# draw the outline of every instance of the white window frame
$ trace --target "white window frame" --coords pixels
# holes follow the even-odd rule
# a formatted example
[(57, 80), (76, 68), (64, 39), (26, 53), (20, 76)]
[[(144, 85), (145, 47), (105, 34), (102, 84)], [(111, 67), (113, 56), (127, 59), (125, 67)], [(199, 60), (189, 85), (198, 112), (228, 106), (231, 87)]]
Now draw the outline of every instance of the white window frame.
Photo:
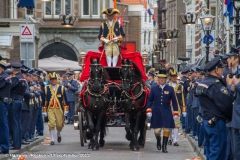
[(92, 15), (91, 13), (92, 17), (96, 18), (100, 18), (100, 0), (97, 0), (98, 4), (98, 14), (97, 15), (93, 15), (93, 0), (90, 1), (92, 1), (91, 5), (92, 9)]
[(90, 9), (91, 5), (90, 0), (89, 1), (89, 15), (84, 15), (83, 12), (83, 0), (80, 2), (82, 2), (81, 5), (81, 16), (84, 17), (90, 17)]
[(54, 18), (59, 18), (60, 15), (64, 13), (63, 10), (64, 7), (65, 9), (65, 6), (63, 6), (63, 1), (64, 1), (66, 0), (61, 0), (60, 4), (61, 2), (61, 11), (59, 15), (55, 15), (56, 5), (55, 1), (56, 2), (55, 0), (54, 0), (52, 4), (52, 6), (54, 13), (52, 14)]
[(152, 44), (151, 43), (151, 31), (149, 31), (148, 40), (148, 45)]

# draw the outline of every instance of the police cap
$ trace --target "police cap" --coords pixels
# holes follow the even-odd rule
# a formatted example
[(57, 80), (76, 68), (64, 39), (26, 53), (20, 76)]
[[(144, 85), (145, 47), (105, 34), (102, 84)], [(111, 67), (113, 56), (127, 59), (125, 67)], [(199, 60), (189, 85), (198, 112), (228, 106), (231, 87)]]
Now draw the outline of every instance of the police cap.
[(35, 68), (34, 67), (35, 73), (36, 71), (39, 76), (42, 72), (43, 74), (43, 71), (37, 68)]
[(216, 69), (218, 67), (219, 68), (223, 68), (225, 65), (221, 62), (221, 58), (219, 56), (214, 58), (206, 64), (204, 68), (205, 71), (209, 72)]
[(154, 77), (154, 75), (151, 71), (150, 73), (149, 71), (148, 76), (150, 76)]
[(11, 65), (12, 68), (20, 69), (22, 66), (23, 65), (19, 62), (12, 62)]
[(239, 49), (239, 45), (238, 47), (231, 47), (231, 52), (230, 52), (225, 55), (229, 56), (233, 56), (237, 55), (238, 56)]
[(181, 73), (184, 74), (189, 72), (190, 71), (190, 67), (185, 67), (182, 71)]
[(71, 71), (65, 74), (68, 76), (71, 76), (75, 74)]
[(31, 74), (34, 76), (38, 76), (39, 78), (38, 72), (36, 71)]
[(6, 71), (3, 71), (9, 75), (13, 74), (11, 70), (4, 70)]

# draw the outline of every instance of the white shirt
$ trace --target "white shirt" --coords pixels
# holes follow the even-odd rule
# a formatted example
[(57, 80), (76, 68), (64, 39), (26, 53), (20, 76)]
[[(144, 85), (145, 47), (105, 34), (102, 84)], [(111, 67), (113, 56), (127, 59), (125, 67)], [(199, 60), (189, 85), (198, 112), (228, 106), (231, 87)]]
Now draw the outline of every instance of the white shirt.
[(112, 26), (113, 22), (113, 19), (112, 21), (108, 21), (110, 26)]
[(52, 85), (53, 90), (55, 91), (56, 89), (56, 85), (54, 86)]
[(177, 83), (173, 83), (172, 81), (172, 87), (175, 88), (176, 84)]
[(159, 86), (163, 89), (165, 87), (165, 83), (164, 85), (161, 85)]

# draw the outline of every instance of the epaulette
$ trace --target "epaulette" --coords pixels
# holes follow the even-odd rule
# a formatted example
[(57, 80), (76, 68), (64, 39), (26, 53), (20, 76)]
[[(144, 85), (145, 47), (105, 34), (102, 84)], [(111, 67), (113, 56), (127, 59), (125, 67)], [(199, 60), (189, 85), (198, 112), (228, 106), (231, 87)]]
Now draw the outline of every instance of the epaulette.
[(216, 79), (215, 83), (216, 82), (220, 82), (219, 79)]
[(188, 78), (185, 80), (190, 80)]

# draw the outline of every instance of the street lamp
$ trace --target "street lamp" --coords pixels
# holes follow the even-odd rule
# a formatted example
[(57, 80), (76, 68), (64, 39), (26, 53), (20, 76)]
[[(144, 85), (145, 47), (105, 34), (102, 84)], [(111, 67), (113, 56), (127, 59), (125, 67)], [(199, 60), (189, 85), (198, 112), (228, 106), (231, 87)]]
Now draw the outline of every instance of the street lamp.
[(72, 27), (74, 23), (76, 20), (76, 16), (75, 15), (67, 14), (69, 15), (63, 14), (61, 15), (60, 15), (59, 19), (60, 19), (62, 26), (68, 27)]
[(236, 15), (233, 19), (235, 18), (236, 22), (234, 26), (235, 28), (235, 33), (236, 37), (235, 38), (235, 43), (237, 47), (239, 44), (238, 40), (239, 36), (239, 27), (240, 27), (239, 23), (240, 15), (239, 17), (240, 5), (240, 0), (233, 0), (234, 3), (233, 3), (235, 11), (236, 11)]
[(204, 63), (208, 63), (209, 59), (209, 52), (210, 38), (211, 32), (214, 22), (214, 20), (215, 16), (210, 15), (212, 14), (207, 13), (201, 17), (200, 18), (202, 26), (203, 32), (204, 30), (204, 34), (206, 37), (206, 62)]
[(182, 13), (180, 17), (181, 21), (182, 21), (183, 25), (192, 26), (190, 25), (195, 24), (197, 18), (196, 13), (192, 12), (188, 12), (186, 13)]

